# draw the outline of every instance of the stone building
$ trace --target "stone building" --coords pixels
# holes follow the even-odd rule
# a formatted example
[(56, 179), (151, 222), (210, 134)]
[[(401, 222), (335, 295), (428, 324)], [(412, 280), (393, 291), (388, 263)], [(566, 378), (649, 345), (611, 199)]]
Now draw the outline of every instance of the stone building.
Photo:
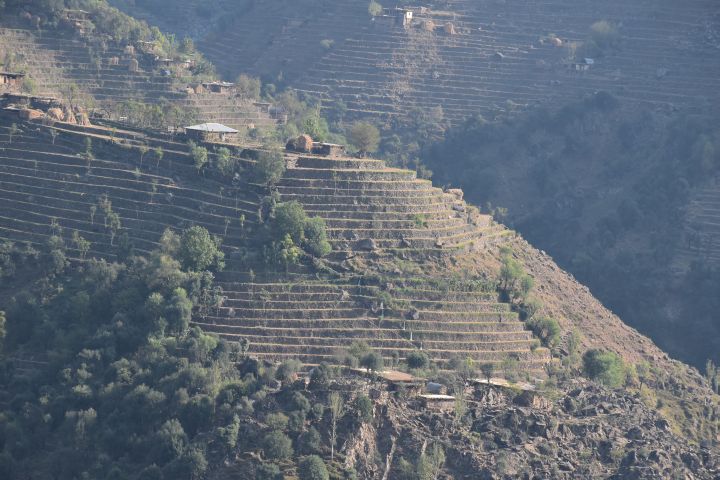
[(205, 123), (201, 124), (185, 127), (185, 132), (187, 137), (193, 140), (200, 141), (218, 141), (225, 142), (234, 139), (239, 131), (218, 123)]

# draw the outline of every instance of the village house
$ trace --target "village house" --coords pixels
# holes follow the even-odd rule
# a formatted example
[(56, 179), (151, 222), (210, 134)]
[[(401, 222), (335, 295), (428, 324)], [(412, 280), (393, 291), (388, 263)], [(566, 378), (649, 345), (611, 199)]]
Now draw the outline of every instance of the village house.
[(455, 406), (455, 397), (450, 395), (440, 394), (423, 394), (418, 396), (421, 405), (424, 409), (442, 412), (450, 412), (454, 410)]
[(186, 136), (190, 139), (198, 141), (216, 141), (225, 142), (234, 139), (239, 131), (218, 123), (204, 123), (201, 124), (185, 127)]
[(6, 88), (19, 88), (25, 75), (24, 73), (0, 72), (0, 86), (4, 86)]
[(345, 155), (346, 151), (345, 145), (336, 144), (320, 142), (314, 142), (313, 144), (312, 153), (320, 155), (328, 156), (333, 157), (337, 157)]
[(226, 93), (230, 91), (234, 86), (234, 84), (229, 82), (215, 81), (213, 82), (206, 82), (202, 83), (203, 88), (207, 91), (211, 93)]

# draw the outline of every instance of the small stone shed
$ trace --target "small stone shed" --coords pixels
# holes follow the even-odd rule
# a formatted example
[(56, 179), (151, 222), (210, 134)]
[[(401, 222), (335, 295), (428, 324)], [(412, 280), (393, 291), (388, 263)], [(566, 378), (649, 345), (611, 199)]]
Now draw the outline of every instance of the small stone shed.
[(223, 142), (233, 140), (237, 135), (239, 131), (218, 123), (204, 123), (185, 127), (185, 132), (187, 137), (193, 140), (200, 141), (221, 141)]
[(312, 153), (332, 157), (339, 157), (345, 155), (346, 151), (345, 145), (336, 144), (320, 142), (313, 143)]
[(455, 397), (450, 395), (438, 394), (423, 394), (418, 396), (421, 405), (424, 409), (445, 412), (451, 412), (455, 407)]
[(25, 75), (24, 73), (17, 73), (0, 71), (0, 85), (8, 87), (19, 87), (21, 84)]
[(226, 93), (230, 91), (234, 86), (234, 84), (229, 82), (216, 81), (212, 82), (206, 82), (202, 84), (205, 90), (211, 93)]

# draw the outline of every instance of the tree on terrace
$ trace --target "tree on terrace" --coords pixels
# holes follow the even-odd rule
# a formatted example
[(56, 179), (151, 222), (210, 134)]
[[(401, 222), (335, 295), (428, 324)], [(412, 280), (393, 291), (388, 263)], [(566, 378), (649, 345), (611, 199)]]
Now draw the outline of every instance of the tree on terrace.
[(364, 156), (370, 153), (377, 151), (380, 141), (380, 134), (378, 129), (372, 124), (365, 122), (357, 122), (352, 126), (349, 137), (351, 142), (358, 150), (361, 155)]
[(219, 249), (220, 243), (219, 239), (212, 236), (205, 228), (198, 226), (194, 226), (184, 232), (181, 238), (178, 254), (178, 258), (185, 268), (195, 271), (201, 271), (210, 268), (214, 268), (220, 271), (224, 266), (224, 253)]

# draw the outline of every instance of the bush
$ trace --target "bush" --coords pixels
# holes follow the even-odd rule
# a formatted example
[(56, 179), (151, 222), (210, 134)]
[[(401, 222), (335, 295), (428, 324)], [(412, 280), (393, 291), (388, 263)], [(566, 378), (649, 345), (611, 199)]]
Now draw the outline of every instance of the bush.
[(322, 459), (316, 455), (311, 455), (302, 459), (299, 464), (299, 480), (329, 480), (329, 473)]
[(293, 455), (292, 441), (283, 432), (274, 431), (265, 435), (262, 442), (263, 450), (267, 458), (275, 460), (285, 460)]
[(286, 168), (285, 160), (282, 153), (278, 150), (262, 151), (252, 169), (253, 179), (262, 185), (269, 186), (276, 184), (282, 177), (285, 172)]
[(319, 217), (315, 217), (311, 218), (308, 218), (304, 227), (305, 241), (304, 246), (307, 251), (314, 256), (320, 258), (329, 254), (332, 248), (327, 238), (326, 227), (324, 220)]
[(430, 363), (429, 357), (423, 352), (417, 351), (413, 351), (408, 354), (406, 358), (406, 362), (410, 368), (419, 369), (424, 369), (428, 367)]
[(281, 413), (270, 413), (265, 417), (265, 422), (271, 429), (280, 431), (286, 429), (288, 424), (288, 418), (285, 414)]
[(589, 378), (596, 380), (612, 388), (617, 388), (623, 384), (626, 376), (626, 365), (620, 356), (614, 352), (600, 350), (598, 349), (590, 349), (583, 356), (583, 365), (584, 371)]
[(538, 318), (534, 318), (528, 321), (528, 325), (536, 336), (538, 337), (544, 346), (551, 348), (555, 347), (558, 343), (560, 339), (560, 327), (558, 323), (555, 319), (547, 317), (540, 317)]

